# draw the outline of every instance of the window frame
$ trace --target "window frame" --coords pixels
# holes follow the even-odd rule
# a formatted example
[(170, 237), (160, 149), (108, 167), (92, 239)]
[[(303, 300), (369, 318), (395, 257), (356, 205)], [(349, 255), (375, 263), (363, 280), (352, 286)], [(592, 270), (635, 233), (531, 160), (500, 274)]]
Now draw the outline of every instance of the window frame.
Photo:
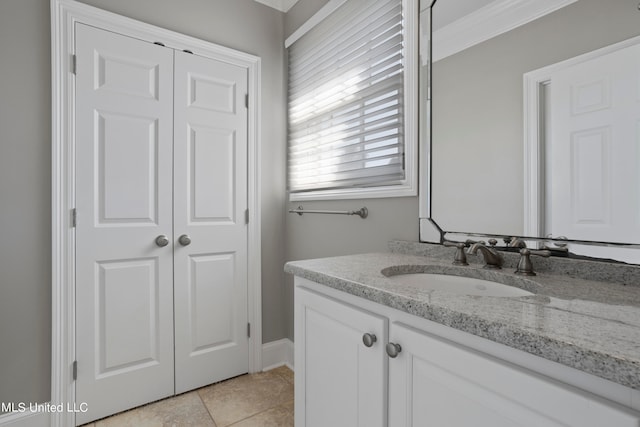
[[(418, 141), (419, 105), (419, 65), (418, 60), (419, 44), (419, 0), (401, 0), (405, 31), (403, 37), (404, 49), (403, 110), (404, 108), (403, 133), (405, 177), (396, 184), (374, 186), (311, 190), (300, 192), (291, 192), (287, 189), (289, 201), (333, 200), (401, 197), (412, 197), (418, 195), (418, 182), (419, 146)], [(331, 0), (285, 41), (285, 48), (287, 48), (344, 3), (350, 0)], [(287, 160), (287, 186), (289, 177), (289, 164)], [(289, 139), (287, 134), (287, 150), (289, 146)]]

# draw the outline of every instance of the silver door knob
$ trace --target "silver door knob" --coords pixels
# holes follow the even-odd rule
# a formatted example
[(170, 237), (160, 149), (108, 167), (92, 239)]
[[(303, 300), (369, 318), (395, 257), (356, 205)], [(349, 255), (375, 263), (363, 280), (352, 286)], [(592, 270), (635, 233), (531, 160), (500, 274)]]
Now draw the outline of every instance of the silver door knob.
[(402, 350), (401, 346), (399, 344), (391, 343), (391, 342), (386, 345), (386, 351), (388, 355), (390, 358), (394, 358), (398, 356), (398, 355)]
[(362, 338), (362, 340), (365, 346), (368, 347), (372, 347), (373, 345), (377, 340), (377, 339), (376, 335), (368, 333), (365, 333)]
[(184, 234), (180, 236), (178, 240), (181, 245), (183, 246), (187, 246), (191, 243), (191, 239), (188, 235)]
[(169, 240), (167, 236), (165, 235), (159, 235), (155, 240), (156, 245), (160, 247), (163, 247), (168, 245), (169, 244)]

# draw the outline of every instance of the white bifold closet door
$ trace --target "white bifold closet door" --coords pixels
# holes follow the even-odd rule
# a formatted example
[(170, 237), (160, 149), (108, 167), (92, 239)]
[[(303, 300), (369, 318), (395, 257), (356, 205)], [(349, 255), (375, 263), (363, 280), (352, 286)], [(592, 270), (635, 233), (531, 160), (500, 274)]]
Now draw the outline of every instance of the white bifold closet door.
[(244, 220), (247, 203), (247, 113), (244, 101), (247, 91), (246, 69), (76, 23), (76, 317), (77, 403), (87, 403), (88, 413), (78, 413), (76, 421), (80, 424), (248, 371), (247, 304), (247, 227)]

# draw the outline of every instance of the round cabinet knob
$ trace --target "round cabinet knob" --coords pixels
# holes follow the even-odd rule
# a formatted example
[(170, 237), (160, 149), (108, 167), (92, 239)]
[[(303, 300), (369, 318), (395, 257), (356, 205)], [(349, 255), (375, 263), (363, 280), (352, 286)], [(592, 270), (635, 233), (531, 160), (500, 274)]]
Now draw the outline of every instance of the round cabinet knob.
[(373, 345), (377, 340), (377, 339), (376, 335), (368, 333), (365, 333), (362, 338), (363, 342), (366, 347), (372, 347)]
[(396, 358), (398, 355), (402, 350), (401, 346), (399, 344), (391, 343), (391, 342), (386, 345), (386, 351), (389, 357), (392, 358)]
[(169, 240), (167, 236), (165, 235), (159, 235), (155, 240), (156, 245), (160, 247), (164, 247), (168, 245), (169, 244)]
[(187, 246), (191, 243), (191, 239), (188, 235), (184, 234), (180, 236), (178, 240), (181, 245), (183, 246)]

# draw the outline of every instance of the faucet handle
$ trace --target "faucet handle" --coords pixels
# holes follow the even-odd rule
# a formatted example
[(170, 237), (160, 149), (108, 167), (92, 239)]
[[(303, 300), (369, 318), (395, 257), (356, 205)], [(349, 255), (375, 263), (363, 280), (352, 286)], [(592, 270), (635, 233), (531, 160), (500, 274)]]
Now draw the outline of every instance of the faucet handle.
[(544, 257), (546, 258), (551, 256), (552, 252), (549, 250), (535, 250), (526, 248), (530, 253), (530, 255), (534, 255)]
[(506, 237), (508, 238), (504, 238), (504, 240), (508, 247), (522, 248), (526, 248), (527, 247), (526, 242), (522, 239), (518, 237)]
[(481, 240), (477, 241), (470, 239), (468, 239), (465, 241), (466, 247), (469, 247), (474, 244), (478, 243), (485, 244), (485, 241)]
[(519, 251), (521, 256), (516, 269), (515, 274), (531, 276), (535, 276), (536, 274), (533, 270), (533, 266), (530, 259), (530, 255), (535, 255), (543, 257), (548, 257), (551, 255), (551, 251), (547, 250), (535, 250), (524, 248)]
[(543, 245), (543, 249), (548, 249), (554, 251), (552, 252), (568, 253), (569, 251), (568, 244), (557, 240), (567, 240), (567, 237), (563, 236), (559, 236), (555, 238), (553, 238), (551, 234), (550, 234), (545, 237), (555, 239), (557, 239), (552, 241), (553, 247), (549, 247), (549, 242), (545, 242)]
[(465, 265), (463, 266), (469, 265), (466, 258), (466, 254), (464, 250), (465, 248), (470, 246), (470, 244), (466, 242), (456, 242), (446, 241), (442, 244), (447, 247), (456, 247), (457, 249), (455, 255), (454, 262), (453, 260), (453, 265)]

